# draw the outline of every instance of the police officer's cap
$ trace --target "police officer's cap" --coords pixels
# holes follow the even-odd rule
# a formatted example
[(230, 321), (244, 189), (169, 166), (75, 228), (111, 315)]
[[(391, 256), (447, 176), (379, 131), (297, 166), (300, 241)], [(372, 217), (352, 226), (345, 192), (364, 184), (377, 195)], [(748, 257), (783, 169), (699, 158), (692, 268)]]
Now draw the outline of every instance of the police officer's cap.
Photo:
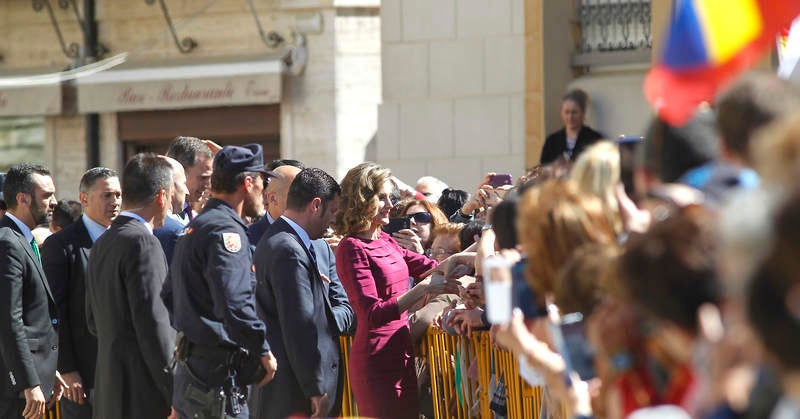
[(213, 166), (213, 170), (228, 173), (236, 174), (244, 172), (260, 172), (265, 174), (270, 177), (276, 176), (264, 167), (263, 156), (263, 151), (261, 145), (257, 144), (249, 144), (244, 146), (225, 146), (218, 152), (214, 159)]

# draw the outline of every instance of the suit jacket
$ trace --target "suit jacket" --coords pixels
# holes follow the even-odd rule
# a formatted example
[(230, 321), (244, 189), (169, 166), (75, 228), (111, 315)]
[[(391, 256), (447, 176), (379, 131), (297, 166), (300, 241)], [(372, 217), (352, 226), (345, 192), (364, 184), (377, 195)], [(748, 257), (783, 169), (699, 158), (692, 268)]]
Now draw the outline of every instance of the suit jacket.
[(171, 262), (177, 240), (180, 234), (185, 229), (185, 225), (171, 216), (167, 216), (162, 227), (153, 231), (153, 233), (159, 241), (165, 254), (168, 266)]
[[(552, 163), (564, 154), (567, 149), (566, 136), (566, 128), (562, 129), (551, 134), (547, 137), (541, 153), (540, 162), (542, 164)], [(602, 134), (584, 125), (579, 132), (574, 149), (569, 160), (574, 161), (582, 153), (585, 148), (604, 137)]]
[(58, 331), (60, 347), (58, 357), (58, 370), (63, 373), (77, 371), (81, 376), (85, 390), (93, 389), (95, 366), (97, 358), (97, 338), (89, 332), (86, 320), (86, 296), (85, 279), (89, 256), (93, 243), (82, 218), (47, 238), (41, 249), (42, 263), (59, 312), (59, 326)]
[(0, 220), (0, 381), (0, 405), (4, 404), (3, 400), (23, 397), (23, 389), (40, 385), (46, 398), (51, 394), (57, 365), (58, 353), (58, 337), (55, 327), (58, 318), (57, 309), (43, 270), (31, 247), (15, 223), (5, 214)]
[[(282, 370), (275, 378), (258, 392), (254, 416), (261, 418), (283, 418), (293, 413), (310, 414), (310, 397), (327, 393), (332, 405), (338, 392), (340, 363), (338, 338), (339, 334), (335, 317), (327, 300), (326, 286), (319, 273), (317, 264), (292, 227), (282, 218), (271, 225), (258, 245), (254, 256), (257, 282), (257, 309), (267, 325), (267, 338)], [(326, 416), (332, 412), (322, 412)]]
[(167, 273), (166, 259), (159, 242), (140, 221), (121, 214), (94, 244), (89, 260), (86, 281), (86, 313), (89, 330), (98, 337), (98, 354), (95, 378), (94, 416), (101, 418), (152, 418), (165, 417), (170, 413), (172, 384), (172, 375), (164, 370), (170, 360), (175, 340), (175, 333), (170, 325), (166, 308), (159, 295)]

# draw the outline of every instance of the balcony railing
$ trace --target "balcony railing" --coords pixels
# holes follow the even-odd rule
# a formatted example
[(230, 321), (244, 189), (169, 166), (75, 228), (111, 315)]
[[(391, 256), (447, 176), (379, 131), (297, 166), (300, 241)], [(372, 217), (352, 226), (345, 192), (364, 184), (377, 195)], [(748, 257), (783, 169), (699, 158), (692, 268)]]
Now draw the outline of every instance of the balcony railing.
[(651, 0), (576, 0), (576, 22), (580, 32), (580, 37), (573, 60), (573, 66), (611, 65), (649, 62), (652, 44), (651, 27)]

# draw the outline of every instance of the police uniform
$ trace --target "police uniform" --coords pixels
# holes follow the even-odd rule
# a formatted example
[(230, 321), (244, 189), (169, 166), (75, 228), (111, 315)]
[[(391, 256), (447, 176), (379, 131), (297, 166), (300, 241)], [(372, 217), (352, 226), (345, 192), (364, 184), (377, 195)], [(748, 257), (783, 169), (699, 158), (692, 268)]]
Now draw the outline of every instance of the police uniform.
[[(243, 376), (261, 367), (260, 358), (268, 353), (270, 348), (265, 338), (267, 328), (257, 315), (255, 307), (255, 275), (245, 223), (231, 206), (221, 200), (211, 198), (202, 211), (189, 225), (185, 233), (178, 241), (171, 266), (169, 289), (172, 295), (168, 298), (176, 329), (183, 334), (174, 379), (173, 404), (181, 417), (221, 417), (220, 392), (231, 379), (237, 380), (238, 389), (246, 395), (247, 380)], [(258, 171), (271, 175), (264, 167), (261, 147), (255, 144), (243, 147), (224, 147), (214, 159), (214, 169), (234, 173)], [(228, 417), (248, 418), (247, 404), (241, 399), (241, 413), (233, 416), (229, 405), (227, 409)], [(238, 364), (232, 366), (230, 360), (235, 357), (239, 358)], [(246, 362), (241, 361), (244, 353)]]

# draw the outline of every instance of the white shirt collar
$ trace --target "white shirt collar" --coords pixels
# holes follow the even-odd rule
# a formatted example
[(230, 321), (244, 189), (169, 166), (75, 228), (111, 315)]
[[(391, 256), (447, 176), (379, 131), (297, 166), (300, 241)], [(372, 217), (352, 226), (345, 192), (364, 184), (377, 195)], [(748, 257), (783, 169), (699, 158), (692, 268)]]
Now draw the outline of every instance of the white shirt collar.
[(270, 212), (266, 212), (265, 217), (266, 215), (267, 220), (270, 225), (274, 223), (275, 222), (275, 218), (274, 220), (269, 213)]
[(31, 229), (24, 223), (8, 211), (7, 210), (6, 215), (17, 225), (27, 241), (30, 242), (34, 239)]
[(283, 215), (279, 218), (283, 219), (296, 231), (304, 245), (305, 245), (308, 250), (311, 246), (311, 241), (309, 236), (307, 232), (299, 225), (289, 218)]
[(82, 216), (82, 220), (93, 243), (104, 233), (107, 231), (107, 227), (104, 226), (91, 219), (91, 218), (84, 213)]
[(145, 226), (152, 235), (153, 231), (153, 227), (139, 215), (132, 212), (126, 211), (122, 211), (119, 215), (121, 216), (125, 216), (136, 219), (140, 222), (145, 225)]

